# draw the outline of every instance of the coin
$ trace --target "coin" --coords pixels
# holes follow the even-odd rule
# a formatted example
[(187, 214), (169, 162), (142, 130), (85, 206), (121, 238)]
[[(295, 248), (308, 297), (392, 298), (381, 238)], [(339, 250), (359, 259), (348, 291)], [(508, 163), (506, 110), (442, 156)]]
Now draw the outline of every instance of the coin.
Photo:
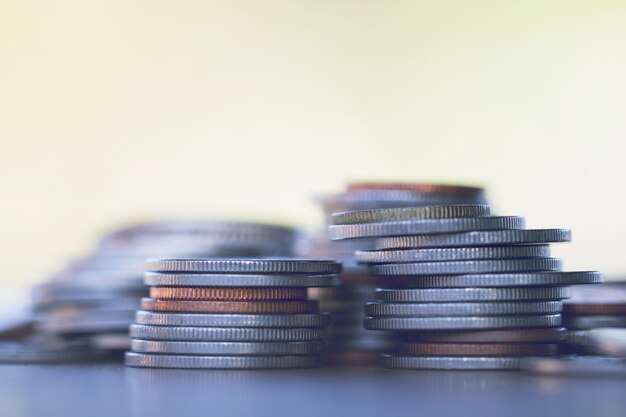
[(364, 325), (366, 329), (375, 330), (432, 330), (439, 329), (443, 330), (448, 329), (499, 329), (533, 327), (553, 327), (561, 325), (561, 318), (560, 314), (554, 314), (550, 315), (503, 316), (430, 317), (367, 317), (364, 321)]
[(239, 300), (243, 301), (254, 300), (302, 300), (307, 298), (307, 288), (254, 288), (230, 287), (222, 288), (172, 287), (152, 287), (150, 290), (150, 297), (154, 298), (167, 299), (204, 300)]
[(567, 335), (567, 330), (562, 327), (554, 327), (552, 328), (542, 328), (510, 330), (454, 331), (441, 331), (413, 332), (407, 333), (407, 338), (410, 340), (429, 343), (557, 343), (565, 339)]
[(463, 197), (471, 197), (479, 199), (485, 199), (485, 191), (483, 187), (464, 186), (441, 184), (417, 183), (389, 182), (351, 182), (346, 187), (347, 192), (351, 192), (363, 190), (404, 190), (426, 194), (436, 194), (462, 198)]
[(525, 259), (485, 260), (454, 261), (444, 262), (427, 262), (411, 263), (389, 264), (376, 264), (368, 266), (371, 274), (379, 276), (392, 275), (396, 276), (413, 275), (462, 274), (487, 273), (502, 272), (500, 273), (513, 272), (548, 271), (560, 270), (561, 266), (561, 259), (553, 258), (531, 258)]
[(569, 287), (523, 287), (519, 288), (464, 288), (442, 289), (376, 289), (376, 299), (388, 302), (418, 302), (427, 303), (465, 301), (497, 301), (520, 300), (556, 300), (567, 298), (570, 293)]
[(190, 259), (151, 259), (147, 261), (147, 270), (153, 272), (192, 272), (215, 273), (225, 273), (294, 274), (336, 274), (341, 272), (341, 264), (330, 260), (318, 260), (267, 258), (263, 259), (239, 259), (235, 258), (231, 259)]
[(626, 315), (626, 285), (622, 284), (604, 284), (596, 286), (577, 286), (572, 288), (572, 299), (565, 303), (563, 313), (575, 315)]
[(589, 346), (594, 352), (605, 355), (616, 356), (626, 356), (626, 329), (612, 328), (600, 328), (587, 331)]
[(171, 354), (200, 355), (305, 355), (318, 354), (324, 351), (326, 345), (326, 341), (284, 342), (197, 342), (175, 341), (155, 341), (134, 339), (132, 342), (132, 351), (137, 352)]
[(525, 344), (521, 343), (515, 344), (490, 344), (486, 343), (474, 344), (429, 343), (406, 342), (401, 344), (400, 353), (404, 355), (425, 356), (525, 356), (548, 355), (553, 355), (557, 353), (557, 344)]
[(334, 225), (329, 227), (329, 235), (332, 240), (336, 240), (360, 238), (368, 238), (390, 236), (433, 234), (448, 233), (475, 230), (487, 230), (520, 229), (524, 227), (524, 218), (517, 216), (511, 216), (503, 217), (492, 216), (488, 217), (464, 218), (424, 220), (414, 220), (390, 222), (358, 224), (352, 225)]
[(547, 357), (543, 358), (538, 357), (528, 358), (521, 363), (523, 369), (530, 372), (542, 374), (555, 375), (570, 375), (574, 374), (591, 375), (622, 375), (626, 374), (626, 360), (622, 358), (599, 356), (568, 356), (566, 357), (551, 358)]
[(338, 274), (315, 275), (281, 275), (235, 274), (231, 275), (225, 274), (202, 274), (180, 273), (163, 273), (147, 272), (145, 275), (145, 284), (149, 286), (184, 287), (317, 287), (334, 286), (339, 284), (340, 279)]
[(333, 224), (341, 225), (384, 222), (408, 220), (419, 220), (453, 218), (478, 217), (489, 215), (489, 206), (485, 205), (460, 205), (446, 205), (428, 206), (387, 208), (368, 210), (360, 210), (336, 213), (332, 215)]
[(111, 358), (107, 352), (88, 349), (81, 347), (76, 347), (64, 345), (58, 345), (49, 346), (44, 343), (31, 342), (3, 341), (0, 344), (0, 363), (8, 364), (11, 363), (15, 364), (52, 363), (85, 362), (89, 362), (110, 360)]
[(520, 368), (521, 363), (519, 357), (451, 357), (405, 356), (383, 355), (382, 363), (384, 367), (390, 368), (407, 369), (457, 370), (515, 370)]
[(277, 314), (206, 314), (162, 313), (139, 310), (135, 316), (135, 322), (139, 324), (165, 326), (188, 326), (211, 327), (288, 327), (325, 327), (329, 325), (331, 321), (331, 315), (326, 313), (314, 314), (287, 314), (283, 315)]
[(321, 361), (318, 355), (306, 356), (209, 356), (187, 355), (170, 355), (127, 352), (125, 358), (125, 362), (127, 366), (135, 367), (158, 368), (201, 369), (254, 369), (305, 368), (316, 367), (320, 365)]
[(548, 245), (520, 245), (516, 246), (482, 247), (438, 248), (399, 250), (356, 251), (356, 257), (359, 262), (364, 263), (400, 263), (423, 262), (464, 260), (501, 259), (526, 258), (544, 258), (550, 256), (550, 250)]
[(547, 271), (545, 272), (519, 273), (499, 274), (475, 274), (448, 276), (430, 276), (404, 277), (403, 279), (409, 286), (419, 288), (431, 288), (494, 287), (550, 286), (563, 286), (581, 284), (597, 284), (603, 282), (602, 273), (595, 271)]
[(549, 314), (560, 313), (562, 306), (562, 302), (558, 301), (547, 301), (545, 302), (491, 302), (469, 303), (422, 303), (424, 304), (408, 303), (395, 304), (387, 303), (367, 303), (365, 307), (365, 314), (372, 317), (377, 316), (462, 316), (466, 315), (470, 316), (495, 315), (530, 314)]
[(375, 246), (375, 250), (421, 248), (454, 247), (481, 246), (508, 245), (521, 244), (542, 244), (554, 242), (567, 242), (571, 240), (571, 232), (566, 229), (530, 229), (513, 228), (511, 230), (471, 231), (460, 233), (454, 233), (431, 235), (398, 236), (381, 238), (376, 240)]
[(129, 333), (132, 338), (139, 339), (153, 340), (204, 341), (297, 341), (320, 340), (324, 338), (326, 334), (325, 329), (315, 328), (232, 328), (210, 327), (154, 326), (131, 324)]
[(563, 324), (570, 329), (590, 329), (606, 327), (621, 328), (626, 328), (626, 316), (618, 316), (590, 315), (588, 316), (584, 315), (576, 316), (563, 316)]
[(141, 309), (145, 310), (154, 311), (213, 313), (254, 313), (263, 314), (286, 313), (316, 313), (318, 310), (318, 303), (314, 300), (288, 301), (194, 301), (165, 300), (150, 298), (143, 298), (141, 302)]
[(103, 332), (126, 331), (134, 316), (134, 311), (110, 311), (108, 312), (96, 312), (96, 314), (89, 314), (83, 313), (75, 316), (65, 315), (56, 316), (50, 315), (39, 318), (36, 326), (37, 330), (48, 333), (64, 334), (85, 333)]

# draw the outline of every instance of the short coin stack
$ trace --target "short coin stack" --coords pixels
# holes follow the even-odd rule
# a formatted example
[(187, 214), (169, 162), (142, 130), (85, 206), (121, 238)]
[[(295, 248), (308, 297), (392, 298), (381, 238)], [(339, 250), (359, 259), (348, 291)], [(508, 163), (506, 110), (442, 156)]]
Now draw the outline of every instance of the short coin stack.
[(267, 258), (232, 259), (220, 258), (190, 259), (162, 259), (149, 261), (145, 280), (150, 289), (151, 298), (144, 298), (130, 331), (132, 339), (132, 351), (126, 353), (126, 365), (135, 367), (229, 369), (278, 368), (304, 368), (318, 366), (326, 344), (326, 328), (330, 323), (330, 315), (319, 312), (317, 300), (307, 300), (307, 288), (334, 286), (338, 284), (341, 265), (334, 261)]
[(365, 327), (374, 330), (391, 330), (402, 332), (406, 339), (397, 352), (383, 357), (383, 365), (392, 368), (429, 369), (519, 369), (522, 357), (556, 354), (558, 342), (565, 337), (565, 329), (561, 327), (562, 300), (569, 296), (569, 285), (602, 282), (598, 272), (561, 272), (560, 260), (549, 257), (548, 243), (570, 241), (570, 232), (566, 230), (525, 230), (523, 218), (515, 216), (491, 216), (486, 205), (448, 205), (357, 211), (334, 214), (330, 232), (333, 239), (376, 239), (375, 250), (357, 252), (357, 260), (368, 264), (371, 275), (402, 281), (377, 290), (378, 301), (367, 305)]

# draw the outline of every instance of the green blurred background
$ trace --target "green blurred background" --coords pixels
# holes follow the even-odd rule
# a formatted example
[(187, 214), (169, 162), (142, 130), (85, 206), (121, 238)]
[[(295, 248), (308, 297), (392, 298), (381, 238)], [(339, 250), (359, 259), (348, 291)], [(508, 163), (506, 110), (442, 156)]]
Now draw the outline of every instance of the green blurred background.
[(310, 195), (339, 190), (347, 179), (390, 179), (457, 182), (485, 185), (498, 213), (527, 215), (529, 227), (572, 227), (575, 241), (554, 251), (565, 258), (566, 269), (602, 269), (614, 278), (626, 273), (623, 241), (626, 234), (626, 148), (626, 2), (622, 1), (406, 1), (17, 1), (0, 2), (0, 182), (2, 186), (0, 260), (5, 283), (36, 283), (69, 258), (86, 252), (100, 233), (122, 223), (165, 216), (226, 217), (317, 226), (322, 218)]

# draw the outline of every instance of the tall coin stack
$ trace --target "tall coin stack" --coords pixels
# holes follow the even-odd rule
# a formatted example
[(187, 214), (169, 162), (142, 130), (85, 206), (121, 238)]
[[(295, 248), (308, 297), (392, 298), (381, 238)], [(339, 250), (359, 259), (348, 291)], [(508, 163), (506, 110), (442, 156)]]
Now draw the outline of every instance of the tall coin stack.
[(492, 216), (487, 205), (441, 205), (433, 206), (354, 211), (334, 214), (330, 233), (332, 239), (375, 239), (375, 249), (357, 252), (357, 260), (367, 264), (371, 274), (385, 280), (391, 278), (395, 281), (376, 291), (377, 301), (366, 305), (365, 327), (374, 330), (391, 330), (401, 333), (405, 339), (397, 352), (383, 356), (383, 365), (392, 368), (427, 369), (519, 369), (522, 357), (556, 354), (558, 342), (565, 337), (565, 329), (561, 327), (562, 300), (569, 296), (569, 285), (599, 283), (602, 276), (597, 272), (561, 272), (560, 260), (550, 257), (548, 243), (570, 241), (570, 231), (557, 229), (539, 230), (524, 230), (524, 219), (517, 216)]
[(150, 298), (143, 299), (134, 324), (129, 328), (132, 339), (131, 352), (126, 352), (126, 365), (134, 367), (226, 369), (282, 368), (306, 368), (320, 365), (320, 356), (326, 346), (326, 331), (331, 319), (329, 314), (319, 312), (318, 301), (307, 299), (307, 287), (326, 287), (338, 285), (341, 265), (333, 261), (272, 258), (221, 259), (217, 258), (189, 258), (185, 259), (162, 259), (148, 261), (145, 282), (150, 288)]
[[(151, 257), (190, 256), (290, 256), (299, 233), (292, 228), (256, 223), (216, 221), (163, 221), (135, 225), (119, 229), (101, 239), (94, 254), (74, 262), (48, 282), (36, 287), (32, 293), (36, 312), (36, 330), (40, 341), (45, 340), (49, 346), (63, 346), (58, 342), (67, 342), (67, 349), (81, 347), (74, 351), (84, 357), (83, 350), (122, 352), (128, 349), (130, 345), (128, 330), (140, 305), (140, 298), (149, 294), (143, 280), (146, 258)], [(42, 352), (50, 352), (48, 346), (43, 346)]]
[(364, 265), (357, 263), (355, 253), (356, 249), (373, 249), (373, 241), (363, 240), (334, 242), (329, 240), (328, 229), (333, 213), (344, 211), (441, 204), (486, 203), (485, 193), (482, 188), (426, 184), (386, 183), (350, 183), (343, 193), (318, 197), (317, 200), (324, 212), (325, 224), (324, 229), (310, 237), (299, 254), (308, 257), (320, 257), (336, 259), (344, 265), (340, 287), (312, 289), (309, 296), (318, 300), (323, 310), (331, 312), (333, 316), (328, 357), (330, 363), (337, 365), (365, 365), (379, 362), (380, 353), (394, 349), (398, 343), (398, 336), (393, 332), (374, 332), (363, 328), (363, 305), (373, 299), (375, 289), (384, 284), (384, 280), (368, 274)]

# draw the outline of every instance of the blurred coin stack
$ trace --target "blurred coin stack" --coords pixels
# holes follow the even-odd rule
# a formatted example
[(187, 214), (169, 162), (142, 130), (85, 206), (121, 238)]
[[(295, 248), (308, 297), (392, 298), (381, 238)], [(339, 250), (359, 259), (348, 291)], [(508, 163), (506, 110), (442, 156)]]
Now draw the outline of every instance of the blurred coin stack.
[(316, 198), (323, 210), (326, 226), (317, 233), (308, 238), (300, 248), (299, 255), (314, 258), (332, 258), (342, 263), (343, 269), (341, 284), (336, 288), (319, 288), (310, 290), (310, 297), (319, 300), (321, 308), (332, 313), (333, 321), (331, 328), (329, 352), (326, 357), (330, 363), (338, 365), (365, 365), (379, 362), (381, 352), (393, 350), (397, 346), (398, 336), (393, 332), (375, 332), (364, 329), (362, 320), (364, 304), (373, 299), (375, 289), (386, 281), (368, 274), (364, 265), (356, 262), (355, 251), (359, 249), (373, 249), (373, 240), (361, 240), (331, 241), (327, 232), (333, 213), (345, 211), (440, 204), (487, 203), (483, 188), (414, 183), (351, 183), (343, 193)]
[(563, 315), (563, 324), (568, 330), (568, 336), (563, 348), (563, 353), (578, 354), (615, 355), (626, 356), (626, 287), (626, 283), (620, 282), (613, 282), (595, 286), (573, 286), (572, 291), (572, 297), (564, 302)]
[(560, 260), (549, 257), (548, 243), (570, 241), (569, 230), (525, 230), (523, 218), (516, 216), (491, 216), (488, 206), (464, 204), (353, 211), (335, 214), (330, 229), (331, 239), (376, 239), (374, 250), (357, 251), (357, 261), (367, 263), (370, 274), (385, 280), (394, 279), (376, 291), (377, 301), (366, 305), (365, 327), (374, 330), (391, 330), (401, 333), (405, 339), (397, 352), (383, 356), (384, 365), (391, 368), (430, 369), (519, 369), (522, 357), (556, 354), (558, 342), (565, 337), (565, 329), (561, 327), (562, 300), (569, 296), (569, 285), (599, 283), (602, 276), (596, 272), (561, 272)]
[(126, 352), (126, 365), (134, 367), (165, 368), (244, 369), (264, 368), (306, 368), (320, 365), (320, 354), (325, 351), (327, 327), (331, 319), (329, 314), (319, 312), (318, 301), (307, 299), (307, 288), (334, 286), (338, 284), (341, 265), (334, 261), (275, 258), (189, 258), (149, 260), (144, 282), (150, 287), (150, 298), (143, 299), (134, 324), (129, 328), (132, 339), (131, 352)]
[(36, 329), (39, 341), (44, 341), (49, 345), (60, 346), (61, 342), (86, 349), (122, 352), (130, 347), (128, 329), (140, 304), (140, 298), (147, 295), (147, 289), (143, 281), (146, 258), (151, 257), (192, 256), (290, 256), (298, 236), (296, 231), (290, 228), (256, 223), (208, 221), (169, 221), (142, 224), (124, 228), (109, 234), (100, 241), (94, 254), (74, 262), (48, 282), (36, 287), (32, 293), (36, 315)]

